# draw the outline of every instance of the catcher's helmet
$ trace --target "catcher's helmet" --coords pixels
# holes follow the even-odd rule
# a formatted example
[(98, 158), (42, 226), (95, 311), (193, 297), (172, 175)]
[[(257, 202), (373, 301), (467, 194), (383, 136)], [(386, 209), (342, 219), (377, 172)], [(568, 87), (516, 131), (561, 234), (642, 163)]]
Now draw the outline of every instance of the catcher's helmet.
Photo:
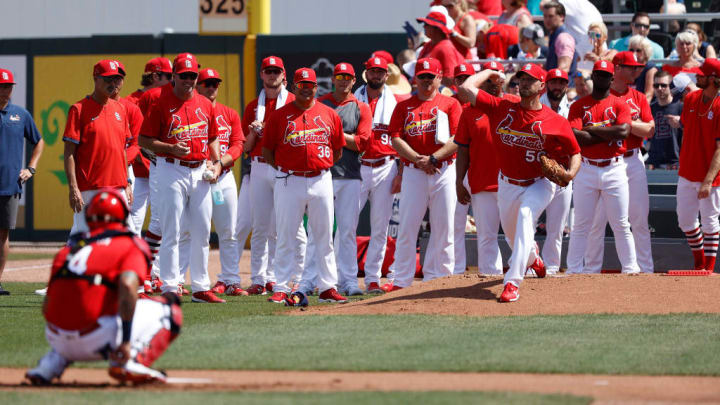
[(89, 228), (92, 229), (99, 227), (105, 224), (114, 222), (125, 223), (129, 214), (129, 208), (122, 194), (118, 190), (111, 188), (105, 188), (100, 190), (90, 201), (86, 206), (85, 217)]

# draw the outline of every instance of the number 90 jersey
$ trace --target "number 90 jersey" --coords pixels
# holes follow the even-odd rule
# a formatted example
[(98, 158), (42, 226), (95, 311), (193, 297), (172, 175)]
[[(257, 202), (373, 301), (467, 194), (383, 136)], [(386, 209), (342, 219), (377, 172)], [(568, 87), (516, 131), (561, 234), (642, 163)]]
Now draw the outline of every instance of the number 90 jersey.
[(346, 144), (341, 120), (335, 111), (321, 103), (316, 101), (312, 107), (307, 110), (301, 110), (293, 103), (288, 104), (279, 109), (272, 112), (264, 129), (263, 146), (273, 151), (276, 165), (286, 170), (297, 171), (314, 171), (328, 169), (333, 166), (333, 151), (339, 150)]

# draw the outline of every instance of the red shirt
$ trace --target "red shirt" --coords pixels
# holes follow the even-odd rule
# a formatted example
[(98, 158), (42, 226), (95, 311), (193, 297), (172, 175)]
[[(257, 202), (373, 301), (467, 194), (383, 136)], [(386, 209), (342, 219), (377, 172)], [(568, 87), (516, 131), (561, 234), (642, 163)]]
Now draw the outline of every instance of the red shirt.
[[(373, 160), (382, 158), (388, 156), (397, 156), (397, 153), (392, 145), (391, 138), (388, 132), (389, 125), (387, 125), (380, 123), (372, 123), (372, 133), (367, 142), (363, 147), (363, 160)], [(371, 114), (371, 121), (374, 116), (379, 98), (377, 97), (369, 100), (369, 106)], [(394, 95), (397, 103), (403, 100), (398, 95)]]
[(167, 154), (157, 154), (160, 156), (189, 161), (201, 161), (209, 159), (209, 149), (208, 144), (216, 138), (217, 128), (214, 122), (214, 107), (209, 100), (195, 91), (191, 99), (187, 100), (180, 100), (173, 92), (173, 88), (163, 86), (160, 94), (151, 106), (149, 113), (144, 122), (140, 134), (171, 144), (176, 144), (180, 142), (186, 142), (191, 152), (183, 157)]
[(476, 4), (478, 12), (491, 16), (499, 16), (503, 11), (502, 4), (501, 0), (477, 0)]
[[(102, 284), (94, 285), (83, 279), (58, 278), (48, 284), (46, 310), (44, 314), (47, 322), (66, 330), (81, 330), (91, 327), (101, 316), (118, 314), (118, 291)], [(134, 243), (130, 237), (123, 236), (110, 239), (102, 239), (88, 245), (77, 251), (69, 263), (69, 270), (80, 274), (91, 275), (99, 274), (108, 282), (117, 282), (123, 272), (130, 271), (138, 275), (139, 280), (143, 280), (148, 269), (149, 248), (143, 240), (136, 237)], [(54, 258), (51, 273), (51, 279), (62, 268), (71, 249), (66, 246)], [(98, 230), (90, 235), (95, 235), (104, 230)]]
[(361, 102), (351, 93), (344, 101), (339, 104), (337, 103), (331, 93), (328, 93), (317, 100), (322, 103), (329, 101), (335, 109), (341, 106), (351, 103), (357, 103), (360, 113), (360, 117), (357, 126), (356, 132), (354, 133), (355, 141), (358, 146), (359, 152), (363, 152), (370, 139), (372, 130), (372, 121), (373, 117), (368, 104)]
[(234, 161), (240, 157), (242, 153), (242, 145), (245, 139), (241, 125), (240, 117), (236, 111), (216, 101), (215, 108), (215, 117), (217, 128), (217, 135), (219, 143), (220, 152), (220, 156), (228, 154), (232, 157), (233, 161), (229, 166), (226, 166), (224, 170), (229, 170), (234, 165)]
[[(455, 99), (438, 93), (430, 100), (422, 101), (416, 95), (397, 104), (393, 112), (389, 127), (390, 137), (401, 137), (416, 152), (422, 155), (429, 155), (440, 149), (444, 144), (436, 142), (436, 133), (439, 119), (446, 119), (449, 127), (449, 137), (455, 136), (462, 109), (460, 103)], [(455, 154), (445, 160), (453, 159)], [(407, 164), (409, 162), (403, 159)]]
[(443, 76), (450, 77), (453, 75), (454, 69), (458, 64), (465, 62), (464, 57), (459, 53), (450, 40), (445, 39), (436, 43), (428, 42), (423, 46), (421, 53), (418, 57), (418, 60), (422, 58), (433, 58), (438, 60), (442, 67)]
[[(654, 121), (651, 109), (646, 97), (643, 93), (629, 87), (623, 95), (611, 89), (610, 94), (618, 97), (626, 102), (630, 108), (631, 121), (638, 120), (648, 123)], [(644, 138), (630, 134), (625, 141), (627, 151), (637, 148), (641, 146)]]
[(143, 116), (140, 110), (135, 103), (127, 98), (119, 98), (118, 100), (126, 109), (132, 139), (127, 146), (126, 155), (128, 164), (134, 161), (139, 154), (140, 150), (138, 144), (138, 139), (139, 133), (143, 120)]
[(101, 105), (88, 96), (69, 108), (63, 140), (76, 144), (75, 156), (75, 173), (78, 186), (81, 192), (106, 187), (127, 187), (127, 164), (125, 158), (125, 148), (132, 138), (125, 107), (117, 101), (109, 99), (105, 105)]
[(333, 109), (315, 100), (314, 105), (307, 110), (302, 110), (291, 102), (277, 110), (272, 111), (264, 129), (263, 146), (273, 151), (276, 165), (286, 170), (299, 171), (314, 171), (328, 169), (334, 165), (333, 153), (346, 145), (341, 119)]
[(140, 89), (139, 89), (132, 93), (128, 96), (125, 98), (137, 105), (139, 101), (144, 93), (144, 91)]
[[(250, 134), (250, 130), (249, 127), (252, 122), (256, 120), (258, 101), (258, 97), (249, 103), (246, 107), (242, 119), (242, 129), (246, 134)], [(276, 106), (277, 98), (266, 98), (265, 103), (265, 113), (263, 119), (263, 123), (266, 124), (271, 113), (276, 110)], [(262, 156), (262, 143), (263, 145), (262, 137), (264, 134), (264, 130), (258, 138), (252, 150), (247, 152), (251, 158)], [(295, 95), (292, 93), (288, 93), (285, 105), (292, 103), (295, 99)]]
[(675, 66), (666, 64), (662, 66), (662, 70), (666, 71), (674, 76), (682, 72), (692, 74), (698, 74), (703, 75), (702, 70), (698, 67), (694, 67), (690, 68)]
[(544, 151), (553, 157), (558, 157), (572, 155), (579, 153), (580, 149), (568, 121), (548, 107), (543, 105), (540, 110), (526, 110), (517, 103), (493, 96), (482, 90), (478, 90), (475, 107), (488, 115), (491, 131), (501, 171), (504, 175), (517, 180), (524, 180), (537, 178), (542, 176), (541, 167), (537, 159), (539, 152)]
[(470, 160), (467, 174), (471, 192), (473, 194), (481, 192), (495, 192), (498, 188), (498, 177), (499, 167), (495, 157), (495, 153), (487, 115), (474, 108), (467, 108), (462, 113), (454, 141), (459, 145), (468, 147)]
[[(713, 155), (717, 147), (716, 143), (720, 138), (720, 103), (716, 98), (706, 104), (702, 100), (702, 90), (697, 90), (685, 96), (681, 119), (684, 128), (679, 163), (679, 176), (693, 182), (703, 182), (709, 169)], [(713, 187), (720, 186), (720, 176), (716, 176), (712, 183)]]
[[(568, 120), (573, 128), (580, 130), (586, 127), (592, 126), (606, 127), (616, 125), (627, 124), (631, 123), (629, 106), (618, 97), (611, 95), (601, 100), (596, 100), (592, 95), (588, 95), (573, 103), (570, 107), (568, 115)], [(582, 146), (581, 150), (582, 156), (591, 159), (609, 159), (616, 156), (622, 155), (626, 150), (624, 141), (614, 141)]]
[(150, 112), (151, 106), (156, 103), (163, 89), (166, 88), (173, 89), (172, 83), (169, 83), (160, 87), (156, 87), (148, 90), (143, 93), (138, 102), (138, 106), (146, 119), (147, 119)]
[(484, 38), (485, 46), (485, 57), (490, 58), (494, 57), (502, 59), (507, 59), (508, 55), (507, 51), (510, 46), (518, 43), (518, 29), (516, 26), (503, 24), (499, 24), (494, 26), (486, 33)]

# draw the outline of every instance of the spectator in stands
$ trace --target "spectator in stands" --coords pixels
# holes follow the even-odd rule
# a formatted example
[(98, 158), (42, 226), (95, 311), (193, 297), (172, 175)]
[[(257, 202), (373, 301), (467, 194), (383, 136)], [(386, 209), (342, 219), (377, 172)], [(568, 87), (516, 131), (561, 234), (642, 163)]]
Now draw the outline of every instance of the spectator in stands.
[(663, 65), (662, 69), (674, 76), (679, 73), (682, 72), (688, 73), (695, 82), (695, 74), (703, 74), (700, 69), (701, 63), (693, 57), (698, 47), (698, 35), (693, 31), (684, 31), (677, 34), (675, 41), (676, 48), (679, 60)]
[(490, 16), (498, 16), (503, 12), (502, 5), (502, 0), (478, 0), (475, 2), (477, 11), (485, 15)]
[(510, 46), (518, 43), (518, 28), (511, 25), (499, 24), (491, 26), (486, 32), (478, 31), (478, 39), (482, 42), (478, 45), (477, 52), (479, 58), (491, 58), (508, 59), (508, 50)]
[(707, 41), (707, 37), (699, 24), (695, 23), (688, 23), (685, 30), (690, 30), (694, 31), (697, 35), (700, 43), (697, 49), (699, 56), (703, 58), (716, 58), (717, 56), (716, 52), (713, 46)]
[(568, 98), (572, 100), (579, 99), (588, 95), (592, 93), (593, 87), (593, 83), (589, 73), (585, 71), (578, 71), (573, 77), (574, 83), (575, 97), (571, 97), (572, 93), (568, 92)]
[(544, 68), (547, 70), (558, 68), (567, 72), (571, 75), (575, 75), (576, 67), (577, 55), (575, 51), (575, 40), (567, 31), (564, 25), (565, 15), (565, 9), (563, 5), (555, 1), (552, 1), (544, 5), (543, 12), (544, 24), (550, 35), (548, 48), (548, 57)]
[[(645, 12), (640, 11), (635, 13), (632, 19), (631, 26), (632, 34), (628, 36), (617, 39), (611, 42), (610, 47), (618, 51), (625, 51), (629, 49), (629, 40), (632, 35), (640, 35), (647, 37), (650, 31), (650, 20), (649, 15)], [(652, 59), (663, 59), (665, 55), (663, 48), (658, 44), (650, 40), (653, 51), (652, 55)]]
[(517, 96), (519, 96), (519, 80), (515, 77), (515, 73), (511, 76), (510, 76), (505, 85), (504, 90), (505, 93), (510, 94)]
[(546, 43), (544, 32), (541, 26), (536, 24), (532, 24), (525, 27), (520, 30), (519, 43), (509, 47), (508, 52), (508, 57), (514, 59), (530, 59), (547, 58), (548, 49)]
[(453, 20), (448, 21), (449, 16), (439, 11), (434, 10), (439, 9), (446, 10), (442, 7), (433, 7), (428, 15), (424, 18), (418, 18), (417, 21), (424, 24), (425, 35), (431, 40), (423, 45), (423, 47), (418, 55), (418, 59), (425, 58), (432, 58), (437, 59), (440, 63), (443, 71), (442, 84), (447, 87), (453, 87), (452, 74), (456, 65), (466, 62), (462, 55), (457, 51), (448, 37), (454, 24)]
[(654, 94), (653, 87), (649, 84), (653, 83), (653, 79), (658, 70), (655, 64), (649, 61), (652, 55), (652, 47), (649, 39), (641, 35), (633, 35), (629, 41), (629, 51), (634, 53), (638, 61), (645, 64), (645, 67), (638, 77), (635, 82), (635, 89), (645, 94), (649, 103), (652, 99)]
[(699, 89), (687, 73), (679, 73), (673, 77), (671, 85), (671, 91), (674, 98), (681, 100), (688, 94)]
[(530, 12), (527, 8), (527, 0), (502, 0), (502, 5), (505, 10), (500, 16), (497, 21), (497, 24), (501, 24), (514, 25), (520, 29), (533, 23), (532, 17)]
[(599, 60), (611, 61), (617, 52), (616, 50), (607, 48), (608, 31), (607, 27), (601, 20), (590, 24), (588, 28), (588, 39), (592, 46), (592, 51), (585, 54), (583, 59), (594, 63)]
[(473, 59), (471, 48), (475, 47), (477, 32), (475, 20), (469, 13), (466, 0), (443, 0), (442, 4), (447, 10), (449, 17), (453, 19), (455, 23), (453, 29), (450, 34), (450, 38), (452, 43), (461, 55), (466, 59)]
[[(565, 12), (566, 16), (564, 25), (568, 32), (575, 40), (575, 51), (577, 55), (581, 57), (592, 50), (591, 44), (587, 39), (588, 28), (591, 22), (596, 21), (602, 21), (603, 17), (594, 4), (587, 0), (558, 0), (565, 8)], [(593, 66), (592, 62), (579, 60), (577, 68), (591, 71)], [(540, 7), (544, 9), (544, 5), (552, 0), (542, 0)]]
[(677, 169), (682, 135), (682, 126), (680, 122), (680, 117), (683, 106), (682, 99), (673, 97), (670, 87), (673, 78), (667, 71), (661, 71), (655, 75), (653, 83), (655, 98), (651, 104), (651, 111), (656, 124), (655, 135), (649, 139), (649, 156), (646, 164), (649, 169), (661, 168), (666, 169)]
[(678, 3), (677, 0), (665, 0), (664, 4), (660, 9), (660, 13), (669, 14), (673, 14), (678, 15), (686, 13), (686, 7), (683, 2)]

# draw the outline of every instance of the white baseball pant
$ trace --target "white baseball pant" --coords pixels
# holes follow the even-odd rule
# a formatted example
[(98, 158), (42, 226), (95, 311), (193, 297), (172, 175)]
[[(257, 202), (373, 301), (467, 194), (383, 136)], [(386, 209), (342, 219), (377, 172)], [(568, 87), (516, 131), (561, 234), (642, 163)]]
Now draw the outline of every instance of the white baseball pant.
[(379, 283), (386, 250), (389, 223), (392, 213), (392, 208), (394, 196), (391, 192), (393, 179), (397, 176), (397, 166), (394, 159), (389, 159), (384, 165), (376, 167), (361, 166), (362, 184), (360, 198), (360, 210), (369, 199), (370, 205), (370, 216), (371, 234), (366, 254), (365, 267), (365, 284), (367, 285), (373, 282)]
[(341, 289), (347, 289), (353, 285), (356, 289), (358, 285), (357, 244), (357, 229), (360, 211), (360, 201), (362, 181), (350, 179), (333, 179), (334, 207), (336, 226), (334, 241), (334, 250), (338, 276), (338, 283)]
[[(626, 164), (629, 188), (629, 201), (628, 216), (635, 245), (637, 262), (642, 272), (649, 273), (654, 272), (651, 244), (651, 237), (648, 219), (649, 215), (649, 196), (647, 178), (645, 167), (638, 149), (634, 149), (633, 156), (623, 158)], [(604, 241), (607, 218), (606, 209), (597, 209), (595, 216), (592, 229), (590, 233), (585, 263), (585, 270), (594, 273), (599, 273), (602, 268), (604, 249)]]
[(636, 259), (635, 247), (630, 228), (628, 217), (629, 190), (626, 166), (622, 157), (617, 157), (609, 166), (599, 167), (587, 163), (584, 157), (579, 171), (574, 180), (573, 191), (573, 197), (575, 205), (574, 225), (571, 234), (567, 256), (568, 274), (584, 273), (584, 259), (588, 251), (588, 235), (592, 226), (600, 201), (605, 210), (615, 237), (616, 250), (622, 266), (622, 273), (636, 273), (640, 271)]
[(498, 239), (498, 233), (500, 225), (500, 216), (498, 204), (498, 192), (480, 192), (471, 195), (471, 201), (477, 232), (477, 249), (478, 271), (480, 274), (497, 275), (502, 275), (503, 269), (502, 256), (499, 248)]
[(321, 292), (336, 286), (338, 280), (332, 241), (333, 215), (333, 191), (331, 174), (327, 170), (319, 176), (308, 178), (290, 175), (277, 171), (274, 193), (275, 214), (277, 221), (277, 241), (275, 263), (276, 277), (277, 281), (273, 291), (290, 293), (289, 282), (301, 272), (304, 264), (298, 258), (298, 251), (303, 243), (299, 231), (302, 227), (303, 217), (307, 209), (309, 227), (313, 229), (313, 243), (318, 262), (317, 287)]
[[(683, 177), (679, 177), (677, 187), (677, 214), (679, 227), (684, 232), (689, 232), (697, 228), (701, 225), (703, 233), (713, 233), (720, 232), (720, 223), (719, 219), (720, 211), (720, 187), (712, 187), (711, 192), (709, 197), (702, 199), (697, 199), (697, 194), (701, 186), (702, 182), (691, 182)], [(698, 221), (698, 211), (699, 213), (700, 221)]]
[(512, 251), (509, 261), (509, 269), (504, 278), (504, 284), (510, 282), (519, 287), (524, 278), (525, 270), (538, 258), (537, 246), (534, 240), (536, 225), (539, 217), (551, 200), (555, 190), (555, 184), (544, 178), (540, 178), (528, 186), (522, 186), (511, 184), (505, 180), (505, 176), (499, 175), (497, 199), (501, 223), (508, 243)]
[(157, 200), (163, 240), (159, 251), (160, 261), (160, 278), (163, 283), (162, 292), (176, 292), (181, 281), (180, 262), (178, 247), (182, 231), (186, 229), (182, 221), (188, 221), (187, 229), (191, 229), (190, 256), (190, 271), (193, 293), (210, 290), (210, 280), (207, 267), (208, 263), (210, 226), (212, 211), (212, 201), (210, 193), (210, 183), (201, 179), (206, 166), (204, 162), (196, 168), (189, 168), (160, 159), (157, 163), (158, 194)]
[(252, 209), (251, 262), (251, 278), (252, 284), (264, 285), (269, 282), (275, 282), (274, 265), (271, 261), (270, 247), (277, 239), (276, 229), (273, 190), (274, 191), (276, 170), (271, 166), (258, 160), (258, 158), (253, 158), (250, 176), (250, 198)]
[(139, 235), (145, 220), (149, 199), (150, 191), (149, 178), (145, 178), (135, 177), (133, 184), (133, 203), (131, 208), (130, 217), (135, 229)]
[[(248, 174), (242, 176), (241, 187), (237, 197), (237, 217), (235, 238), (238, 243), (238, 262), (243, 254), (245, 244), (252, 229), (252, 208), (250, 200), (250, 175)], [(270, 257), (269, 260), (274, 256), (274, 243), (269, 250)]]
[(541, 254), (545, 265), (547, 274), (555, 274), (559, 271), (561, 262), (561, 254), (564, 229), (566, 225), (570, 210), (573, 188), (571, 181), (566, 187), (555, 186), (556, 190), (552, 199), (545, 210), (546, 214), (546, 237)]
[(402, 180), (399, 229), (395, 257), (395, 271), (394, 284), (400, 287), (408, 287), (412, 284), (416, 268), (416, 249), (418, 234), (425, 212), (429, 208), (429, 215), (431, 230), (423, 266), (424, 281), (452, 275), (454, 268), (454, 237), (451, 224), (453, 220), (457, 200), (455, 190), (456, 169), (449, 164), (444, 164), (438, 174), (428, 175), (423, 171), (412, 166), (405, 167)]
[[(162, 228), (160, 224), (160, 214), (158, 198), (160, 192), (158, 188), (158, 171), (157, 164), (150, 163), (148, 180), (149, 188), (150, 220), (148, 226), (148, 232), (162, 237)], [(151, 274), (159, 278), (160, 270), (160, 263), (159, 246), (158, 248), (158, 253), (152, 263)]]
[[(466, 205), (456, 202), (454, 217), (454, 250), (455, 262), (453, 274), (464, 274), (467, 266), (465, 234), (468, 212), (469, 214), (470, 204)], [(464, 186), (469, 190), (469, 185), (467, 175), (466, 175), (463, 182)], [(473, 216), (475, 216), (475, 212), (473, 209)]]
[[(73, 212), (73, 224), (70, 231), (70, 235), (80, 232), (88, 232), (89, 230), (85, 217), (85, 208), (92, 198), (97, 194), (99, 190), (88, 190), (80, 192), (84, 203), (83, 208), (80, 212)], [(129, 217), (126, 224), (130, 230), (130, 231), (135, 232), (134, 224)], [(127, 201), (126, 193), (124, 188), (118, 188), (118, 190)]]

